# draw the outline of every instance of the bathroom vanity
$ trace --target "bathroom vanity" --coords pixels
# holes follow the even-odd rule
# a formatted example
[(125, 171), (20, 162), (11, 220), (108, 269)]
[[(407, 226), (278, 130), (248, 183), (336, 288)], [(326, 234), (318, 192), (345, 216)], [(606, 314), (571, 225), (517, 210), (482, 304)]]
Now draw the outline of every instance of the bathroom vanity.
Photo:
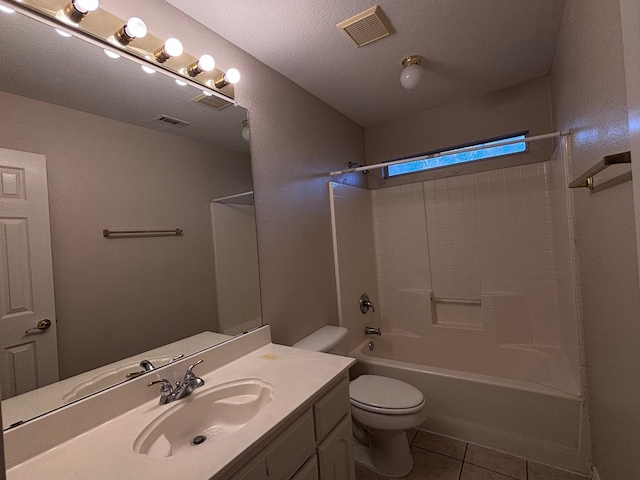
[[(349, 358), (306, 351), (271, 343), (268, 325), (206, 351), (77, 402), (5, 432), (5, 451), (8, 480), (67, 479), (142, 479), (175, 478), (199, 480), (217, 479), (292, 479), (299, 480), (354, 479), (354, 469), (348, 382), (348, 370), (354, 361)], [(159, 386), (146, 387), (149, 382), (165, 378), (173, 383), (182, 377), (188, 367), (202, 358), (203, 363), (194, 367), (194, 372), (206, 383), (186, 397), (164, 405), (159, 404)]]

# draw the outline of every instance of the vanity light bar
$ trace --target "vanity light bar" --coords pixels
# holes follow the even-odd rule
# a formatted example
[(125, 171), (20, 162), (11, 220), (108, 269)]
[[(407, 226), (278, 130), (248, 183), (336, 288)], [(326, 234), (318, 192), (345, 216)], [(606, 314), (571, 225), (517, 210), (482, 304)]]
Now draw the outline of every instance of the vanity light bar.
[[(135, 48), (127, 48), (128, 43), (119, 42), (115, 35), (110, 35), (110, 39), (104, 35), (108, 33), (95, 33), (88, 30), (89, 25), (83, 22), (81, 27), (70, 25), (69, 21), (59, 17), (51, 9), (50, 2), (43, 0), (34, 0), (26, 4), (16, 0), (0, 0), (0, 5), (25, 15), (52, 27), (68, 33), (95, 45), (123, 56), (143, 66), (151, 67), (157, 70), (179, 82), (188, 84), (200, 90), (204, 90), (214, 96), (237, 105), (234, 99), (233, 83), (219, 87), (213, 82), (208, 81), (209, 75), (199, 75), (206, 78), (195, 79), (186, 73), (186, 67), (183, 75), (175, 65), (167, 65), (169, 59), (179, 57), (186, 59), (183, 65), (192, 63), (197, 60), (186, 53), (177, 54), (175, 49), (167, 48), (168, 41), (163, 43), (162, 47), (156, 48), (162, 41), (150, 35), (145, 35), (144, 41), (137, 43)], [(113, 26), (111, 32), (116, 31), (118, 23), (126, 35), (116, 35), (129, 43), (134, 40), (133, 36), (139, 40), (142, 36), (138, 37), (134, 35), (141, 32), (125, 31), (126, 22), (99, 8), (92, 12), (92, 25), (96, 23), (96, 17), (101, 21), (100, 29), (104, 30), (105, 24)], [(210, 73), (214, 79), (224, 77), (226, 73), (214, 68)]]

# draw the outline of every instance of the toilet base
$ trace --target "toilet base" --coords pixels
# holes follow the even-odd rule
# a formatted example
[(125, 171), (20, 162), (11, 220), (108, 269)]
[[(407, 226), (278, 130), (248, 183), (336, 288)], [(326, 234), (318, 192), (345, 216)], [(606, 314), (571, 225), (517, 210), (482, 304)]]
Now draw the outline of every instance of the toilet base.
[[(365, 468), (385, 477), (396, 478), (407, 475), (412, 469), (413, 465), (413, 461), (405, 431), (401, 430), (395, 431), (373, 429), (367, 426), (365, 430), (372, 430), (368, 436), (368, 444), (364, 444), (361, 440), (354, 436), (354, 455), (356, 463)], [(359, 424), (357, 428), (362, 428)]]

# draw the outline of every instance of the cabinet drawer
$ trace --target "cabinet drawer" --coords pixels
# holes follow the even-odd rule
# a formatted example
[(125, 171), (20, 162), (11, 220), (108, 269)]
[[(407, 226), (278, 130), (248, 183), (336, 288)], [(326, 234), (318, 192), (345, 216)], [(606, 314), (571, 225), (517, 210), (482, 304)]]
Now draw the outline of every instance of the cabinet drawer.
[(323, 439), (344, 416), (346, 414), (350, 413), (350, 407), (349, 384), (348, 378), (345, 376), (342, 380), (318, 401), (313, 408), (315, 420), (316, 432), (316, 440), (319, 441)]
[(318, 480), (318, 467), (317, 458), (314, 454), (314, 456), (308, 460), (305, 464), (296, 474), (291, 480)]

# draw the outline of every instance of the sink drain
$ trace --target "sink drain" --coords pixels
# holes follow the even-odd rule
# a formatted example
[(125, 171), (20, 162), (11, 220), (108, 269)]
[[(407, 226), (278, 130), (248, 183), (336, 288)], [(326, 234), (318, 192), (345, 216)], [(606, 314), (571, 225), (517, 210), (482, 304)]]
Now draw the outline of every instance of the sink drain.
[(193, 445), (199, 445), (206, 441), (206, 437), (201, 435), (195, 436), (192, 442)]

